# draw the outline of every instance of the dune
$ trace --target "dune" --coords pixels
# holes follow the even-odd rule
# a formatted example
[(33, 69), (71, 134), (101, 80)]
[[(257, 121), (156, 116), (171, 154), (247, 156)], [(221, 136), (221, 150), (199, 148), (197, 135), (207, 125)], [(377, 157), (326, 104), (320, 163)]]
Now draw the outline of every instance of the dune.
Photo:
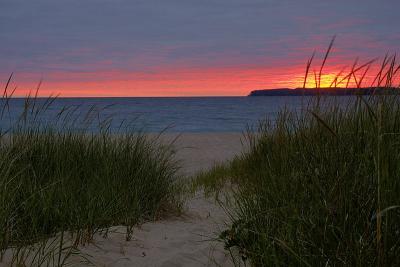
[[(161, 266), (165, 267), (172, 266), (233, 266), (228, 254), (223, 248), (222, 244), (214, 240), (219, 232), (224, 226), (228, 219), (224, 211), (211, 199), (204, 198), (203, 194), (199, 193), (186, 203), (184, 214), (178, 217), (173, 217), (159, 221), (145, 223), (134, 229), (132, 241), (125, 241), (125, 227), (113, 227), (107, 238), (96, 236), (93, 243), (81, 248), (82, 252), (89, 255), (89, 260), (97, 266)], [(239, 133), (186, 133), (179, 136), (175, 143), (177, 150), (177, 157), (181, 162), (184, 175), (191, 175), (199, 171), (212, 167), (215, 163), (226, 161), (242, 150), (241, 140), (243, 136)], [(161, 137), (163, 142), (168, 143), (175, 139), (176, 134), (166, 134)]]

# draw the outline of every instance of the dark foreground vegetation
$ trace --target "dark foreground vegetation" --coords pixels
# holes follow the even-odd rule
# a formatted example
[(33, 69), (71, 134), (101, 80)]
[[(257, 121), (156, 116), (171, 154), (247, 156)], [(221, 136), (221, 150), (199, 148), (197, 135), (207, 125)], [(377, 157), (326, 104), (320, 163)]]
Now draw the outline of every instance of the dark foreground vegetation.
[(345, 110), (333, 107), (323, 111), (314, 107), (313, 112), (299, 117), (293, 113), (282, 111), (274, 126), (264, 122), (257, 137), (250, 137), (251, 143), (250, 151), (237, 158), (227, 168), (220, 167), (214, 170), (230, 180), (233, 185), (234, 209), (232, 213), (233, 225), (220, 235), (227, 249), (238, 249), (243, 260), (257, 266), (398, 266), (400, 262), (400, 152), (400, 97), (386, 97), (365, 102), (359, 98)]
[[(157, 219), (165, 212), (178, 211), (180, 203), (177, 180), (177, 167), (170, 149), (159, 144), (156, 138), (151, 139), (129, 128), (120, 131), (117, 135), (111, 134), (107, 127), (109, 118), (99, 121), (99, 117), (94, 108), (84, 115), (71, 113), (68, 107), (60, 111), (53, 112), (57, 118), (48, 124), (38, 123), (44, 111), (49, 108), (54, 99), (38, 100), (34, 97), (28, 97), (25, 102), (25, 107), (18, 122), (7, 129), (3, 129), (0, 141), (0, 257), (9, 264), (17, 266), (60, 266), (67, 263), (71, 255), (79, 253), (78, 245), (88, 244), (96, 233), (100, 233), (106, 237), (109, 226), (126, 225), (126, 238), (131, 239), (133, 226), (147, 220)], [(74, 122), (80, 121), (86, 125), (98, 124), (98, 133), (93, 133), (74, 128)], [(9, 95), (2, 99), (2, 119), (6, 120), (9, 101)]]
[[(195, 185), (204, 187), (208, 193), (228, 188), (227, 195), (234, 200), (228, 208), (233, 223), (219, 237), (227, 249), (231, 251), (236, 265), (271, 266), (400, 266), (400, 95), (372, 96), (351, 96), (348, 103), (335, 103), (335, 97), (314, 97), (300, 112), (282, 110), (274, 121), (265, 121), (260, 124), (259, 131), (248, 133), (250, 149), (226, 165), (217, 166), (209, 172), (198, 176)], [(376, 80), (385, 86), (392, 87), (393, 78), (398, 69), (394, 59), (386, 56)], [(349, 77), (356, 77), (353, 72)]]

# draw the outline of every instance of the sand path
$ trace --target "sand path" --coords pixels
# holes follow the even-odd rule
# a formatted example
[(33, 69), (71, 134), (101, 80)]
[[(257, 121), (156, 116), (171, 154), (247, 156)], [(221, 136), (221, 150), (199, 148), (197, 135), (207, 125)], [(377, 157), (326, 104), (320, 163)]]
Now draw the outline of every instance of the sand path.
[[(161, 266), (165, 267), (180, 266), (232, 266), (229, 256), (225, 253), (221, 244), (212, 240), (217, 234), (219, 229), (223, 228), (227, 218), (223, 210), (211, 200), (205, 199), (201, 194), (197, 194), (194, 198), (188, 201), (184, 215), (180, 217), (167, 219), (162, 221), (146, 223), (134, 230), (133, 240), (125, 241), (124, 228), (115, 227), (107, 239), (96, 237), (94, 245), (89, 245), (81, 250), (91, 255), (91, 261), (97, 266)], [(242, 150), (241, 139), (242, 135), (237, 133), (203, 133), (199, 134), (184, 134), (180, 136), (176, 143), (178, 150), (177, 156), (181, 161), (183, 167), (182, 171), (187, 175), (191, 175), (200, 170), (210, 168), (217, 162), (222, 162), (231, 158)], [(173, 139), (175, 135), (165, 135), (163, 140), (167, 142)]]

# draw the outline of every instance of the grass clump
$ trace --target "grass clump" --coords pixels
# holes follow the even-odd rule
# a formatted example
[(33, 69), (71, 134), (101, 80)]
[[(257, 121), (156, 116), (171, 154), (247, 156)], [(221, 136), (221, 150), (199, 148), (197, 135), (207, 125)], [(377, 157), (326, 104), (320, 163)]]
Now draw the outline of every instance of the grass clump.
[[(70, 126), (61, 129), (54, 123), (41, 124), (31, 123), (39, 121), (42, 105), (34, 104), (35, 100), (30, 99), (24, 109), (24, 117), (4, 133), (0, 140), (0, 250), (2, 255), (12, 250), (11, 265), (40, 265), (46, 262), (51, 265), (64, 265), (68, 256), (76, 252), (79, 245), (90, 243), (95, 234), (100, 232), (106, 236), (109, 227), (119, 225), (127, 226), (126, 239), (131, 239), (133, 226), (148, 220), (157, 219), (165, 213), (179, 210), (181, 202), (180, 198), (177, 172), (178, 168), (171, 149), (160, 144), (157, 138), (150, 138), (139, 132), (125, 131), (114, 134), (105, 127), (96, 132), (78, 131)], [(58, 121), (71, 121), (71, 113), (67, 119), (61, 119)], [(102, 120), (98, 125), (104, 125)]]
[[(263, 121), (256, 132), (249, 133), (249, 149), (229, 163), (197, 177), (196, 185), (205, 188), (207, 192), (218, 191), (227, 183), (234, 185), (227, 195), (233, 196), (234, 204), (229, 210), (233, 223), (219, 236), (226, 249), (231, 250), (236, 265), (271, 266), (400, 266), (400, 96), (370, 95), (345, 98), (329, 98), (315, 97), (299, 111), (282, 110), (274, 121)], [(399, 69), (394, 58), (386, 56), (376, 79), (376, 88), (393, 87), (394, 76)], [(369, 63), (359, 68), (355, 67), (343, 80), (355, 79), (358, 86), (362, 86), (355, 70), (363, 72), (363, 78)], [(320, 75), (315, 75), (317, 88)], [(311, 64), (312, 58), (307, 64), (307, 73)]]
[(230, 174), (236, 182), (234, 193), (235, 205), (232, 227), (221, 234), (227, 248), (238, 248), (243, 259), (257, 266), (371, 266), (376, 265), (395, 266), (400, 264), (400, 210), (398, 206), (400, 201), (400, 101), (398, 97), (381, 99), (368, 101), (368, 106), (358, 100), (345, 110), (332, 107), (326, 110), (307, 114), (300, 117), (290, 112), (282, 112), (274, 126), (263, 124), (262, 135), (249, 151), (231, 164), (232, 170)]

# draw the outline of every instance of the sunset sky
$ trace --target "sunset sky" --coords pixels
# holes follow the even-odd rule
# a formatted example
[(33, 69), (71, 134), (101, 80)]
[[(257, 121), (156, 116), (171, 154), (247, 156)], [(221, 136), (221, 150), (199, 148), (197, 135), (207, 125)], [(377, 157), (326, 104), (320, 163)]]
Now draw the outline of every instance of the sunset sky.
[(318, 59), (322, 57), (333, 35), (337, 35), (335, 45), (324, 74), (326, 80), (346, 65), (351, 65), (355, 58), (359, 57), (361, 63), (376, 57), (383, 58), (386, 52), (397, 53), (400, 42), (400, 0), (331, 1), (311, 0), (296, 1), (282, 0), (140, 0), (37, 0), (33, 1), (11, 0), (0, 0), (0, 86), (4, 86), (10, 73), (14, 72), (13, 86), (18, 86), (17, 95), (25, 95), (30, 89), (34, 89), (39, 80), (44, 79), (40, 94), (58, 93), (62, 96), (200, 96), (223, 95), (247, 95), (250, 90), (264, 88), (295, 87), (301, 86), (306, 62), (316, 48)]

